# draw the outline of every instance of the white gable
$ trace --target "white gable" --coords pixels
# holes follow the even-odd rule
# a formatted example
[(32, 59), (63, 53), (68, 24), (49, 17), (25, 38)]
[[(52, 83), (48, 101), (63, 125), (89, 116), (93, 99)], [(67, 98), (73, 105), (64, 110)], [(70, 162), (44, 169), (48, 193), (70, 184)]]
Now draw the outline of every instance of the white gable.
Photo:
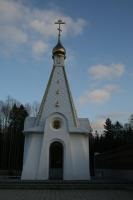
[(78, 123), (78, 121), (75, 109), (72, 98), (68, 83), (65, 71), (64, 66), (54, 66), (48, 83), (45, 94), (42, 101), (38, 115), (36, 122), (36, 126), (37, 125), (43, 126), (45, 121), (47, 117), (53, 113), (62, 113), (67, 119), (69, 127), (77, 127)]

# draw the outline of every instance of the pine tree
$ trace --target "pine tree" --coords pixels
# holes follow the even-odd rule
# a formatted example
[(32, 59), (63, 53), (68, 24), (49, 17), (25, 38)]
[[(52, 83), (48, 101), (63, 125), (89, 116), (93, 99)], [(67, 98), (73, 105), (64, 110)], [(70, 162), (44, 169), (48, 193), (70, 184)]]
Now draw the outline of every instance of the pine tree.
[(122, 138), (123, 128), (123, 126), (119, 123), (121, 122), (117, 121), (116, 122), (113, 126), (113, 127), (115, 138)]
[(17, 170), (21, 170), (22, 164), (23, 151), (24, 141), (24, 136), (22, 132), (24, 127), (24, 121), (28, 114), (26, 110), (23, 105), (17, 106), (14, 104), (10, 112), (9, 123), (9, 135), (8, 139), (9, 143), (9, 154), (8, 167), (11, 171), (13, 169)]
[(104, 129), (104, 134), (105, 138), (111, 139), (112, 137), (113, 139), (113, 126), (112, 122), (108, 117), (105, 122), (104, 127), (105, 131)]

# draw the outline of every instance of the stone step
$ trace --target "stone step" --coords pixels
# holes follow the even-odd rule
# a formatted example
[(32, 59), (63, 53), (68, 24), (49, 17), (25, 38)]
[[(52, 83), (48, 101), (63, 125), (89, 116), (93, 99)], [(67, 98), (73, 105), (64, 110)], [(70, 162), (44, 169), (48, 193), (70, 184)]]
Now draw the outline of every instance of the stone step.
[(100, 183), (84, 181), (80, 182), (82, 181), (0, 181), (0, 189), (129, 189), (127, 188), (133, 189), (133, 183)]

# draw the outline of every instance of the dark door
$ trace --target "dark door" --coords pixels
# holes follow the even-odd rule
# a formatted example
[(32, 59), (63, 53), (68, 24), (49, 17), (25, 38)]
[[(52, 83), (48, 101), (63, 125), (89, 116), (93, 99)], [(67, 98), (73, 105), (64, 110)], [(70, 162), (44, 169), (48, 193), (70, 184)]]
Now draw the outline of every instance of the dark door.
[(49, 156), (49, 179), (63, 179), (63, 145), (59, 142), (54, 142), (50, 145)]

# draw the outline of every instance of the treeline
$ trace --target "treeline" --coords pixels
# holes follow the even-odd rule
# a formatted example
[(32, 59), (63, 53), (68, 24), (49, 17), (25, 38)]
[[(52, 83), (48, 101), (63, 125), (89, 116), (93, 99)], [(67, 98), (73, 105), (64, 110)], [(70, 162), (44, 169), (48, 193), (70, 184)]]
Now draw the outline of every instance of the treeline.
[[(39, 103), (35, 102), (32, 104), (28, 104), (22, 105), (21, 103), (14, 99), (10, 97), (9, 97), (4, 101), (0, 101), (0, 171), (5, 170), (8, 172), (8, 175), (13, 175), (11, 174), (20, 175), (22, 168), (23, 157), (24, 143), (24, 137), (23, 133), (24, 125), (25, 118), (29, 115), (34, 117), (37, 115), (39, 107)], [(133, 130), (131, 130), (130, 126), (128, 129), (124, 129), (123, 125), (119, 122), (112, 123), (112, 121), (108, 118), (105, 122), (104, 126), (104, 130), (103, 134), (99, 135), (97, 131), (94, 135), (90, 135), (90, 158), (92, 161), (93, 164), (93, 156), (95, 152), (101, 153), (106, 152), (122, 146), (125, 145), (133, 143)], [(93, 165), (91, 168), (92, 168), (93, 171)]]
[(124, 145), (127, 145), (133, 143), (133, 131), (130, 127), (126, 129), (123, 126), (119, 121), (117, 121), (114, 123), (113, 124), (110, 118), (106, 119), (104, 126), (104, 130), (102, 135), (98, 134), (98, 132), (96, 131), (94, 136), (93, 137), (93, 144), (94, 152), (98, 152), (100, 153), (108, 151), (113, 150), (116, 148), (118, 148)]
[(9, 97), (4, 101), (0, 101), (0, 170), (6, 170), (8, 173), (8, 175), (13, 175), (11, 174), (19, 175), (19, 174), (22, 169), (23, 154), (24, 146), (24, 137), (23, 133), (24, 123), (25, 118), (29, 115), (36, 116), (37, 112), (38, 112), (39, 104), (35, 102), (31, 105), (32, 104), (27, 104), (23, 105), (16, 100), (10, 97)]

